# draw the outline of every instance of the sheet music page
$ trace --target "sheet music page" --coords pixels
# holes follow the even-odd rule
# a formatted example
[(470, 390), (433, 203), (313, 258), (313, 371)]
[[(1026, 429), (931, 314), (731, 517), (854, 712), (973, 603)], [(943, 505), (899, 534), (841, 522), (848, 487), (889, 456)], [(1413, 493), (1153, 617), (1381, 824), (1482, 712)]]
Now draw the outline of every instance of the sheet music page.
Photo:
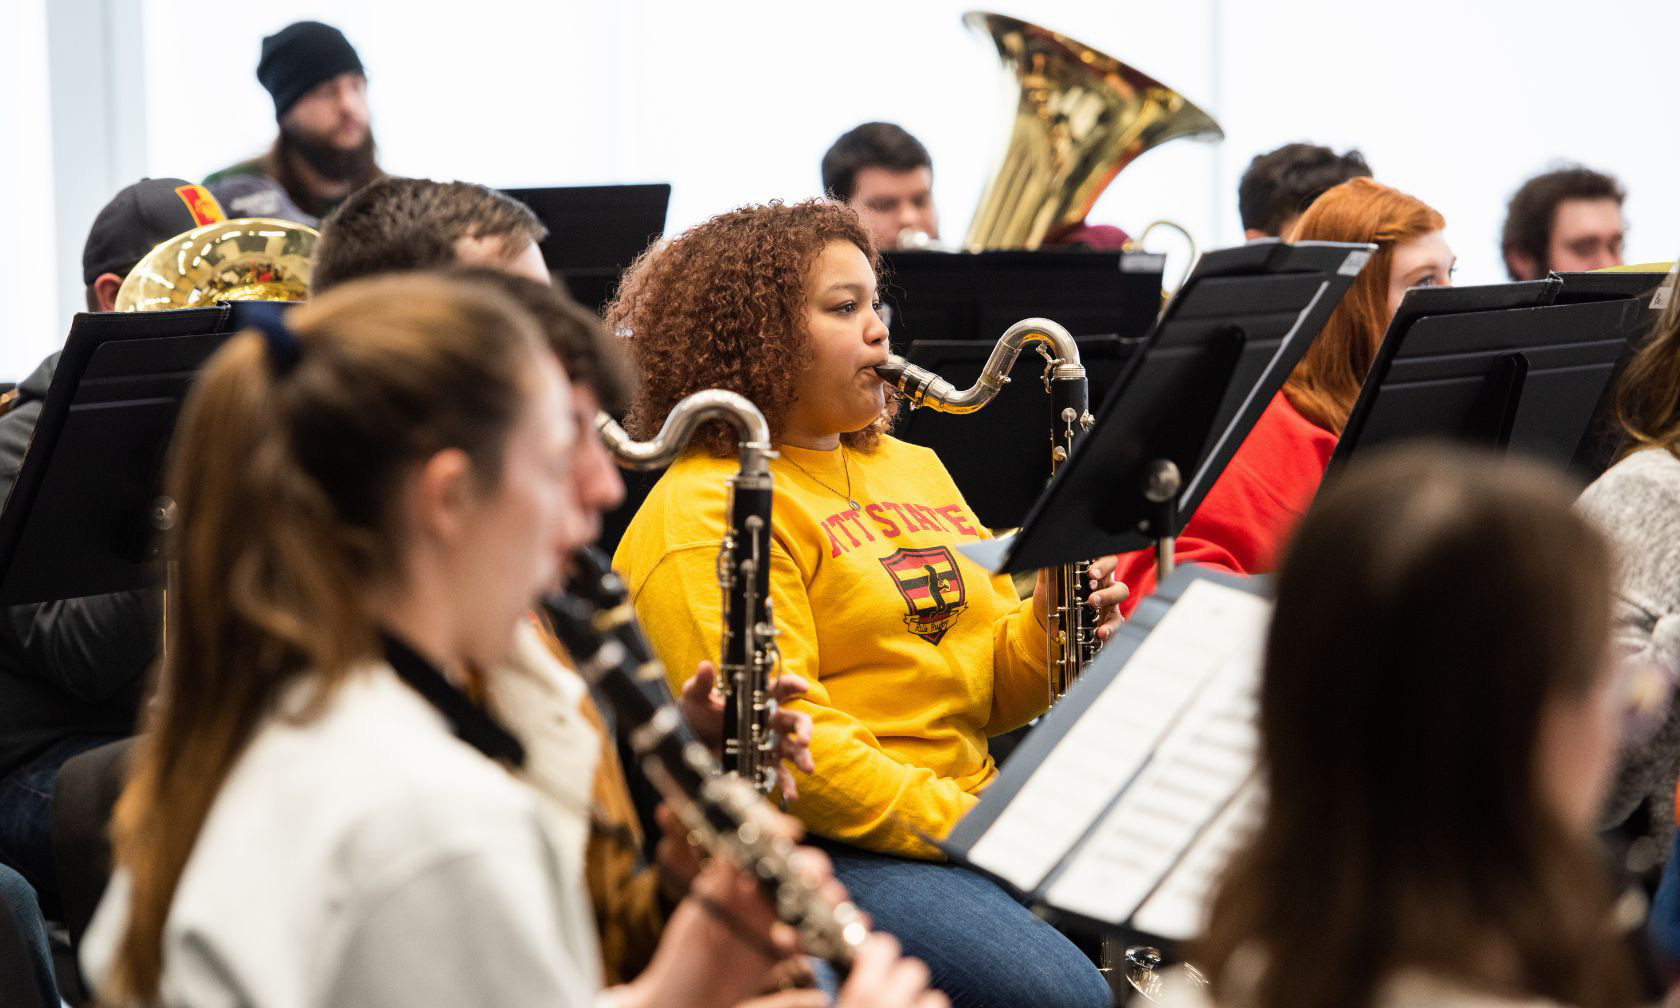
[(1044, 894), (1050, 905), (1116, 924), (1126, 921), (1178, 863), (1199, 834), (1253, 774), (1257, 742), (1256, 709), (1262, 627), (1256, 623), (1239, 638), (1235, 628), (1219, 627), (1235, 646), (1129, 788), (1105, 813), (1086, 841), (1077, 848)]
[(1249, 592), (1205, 579), (1192, 582), (1140, 645), (1118, 675), (1035, 770), (1015, 798), (971, 849), (968, 861), (1026, 892), (1033, 892), (1087, 832), (1120, 790), (1133, 780), (1203, 686), (1230, 660), (1254, 661), (1269, 612), (1269, 602)]
[(1168, 875), (1156, 892), (1133, 914), (1132, 925), (1143, 932), (1178, 941), (1188, 940), (1201, 932), (1206, 922), (1209, 901), (1215, 883), (1234, 853), (1258, 825), (1264, 808), (1264, 789), (1257, 778), (1251, 778), (1194, 842), (1182, 860)]

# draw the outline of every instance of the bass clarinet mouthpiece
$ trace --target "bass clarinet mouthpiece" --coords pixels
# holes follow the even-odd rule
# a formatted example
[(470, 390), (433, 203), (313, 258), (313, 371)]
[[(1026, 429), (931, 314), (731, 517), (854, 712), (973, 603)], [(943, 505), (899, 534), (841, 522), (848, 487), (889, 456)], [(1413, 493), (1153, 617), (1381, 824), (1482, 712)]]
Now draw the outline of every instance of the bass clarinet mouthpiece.
[(875, 366), (874, 371), (896, 396), (906, 401), (912, 410), (926, 405), (942, 412), (959, 412), (948, 407), (961, 402), (960, 394), (950, 383), (932, 372), (911, 363), (899, 355), (890, 355), (884, 363)]

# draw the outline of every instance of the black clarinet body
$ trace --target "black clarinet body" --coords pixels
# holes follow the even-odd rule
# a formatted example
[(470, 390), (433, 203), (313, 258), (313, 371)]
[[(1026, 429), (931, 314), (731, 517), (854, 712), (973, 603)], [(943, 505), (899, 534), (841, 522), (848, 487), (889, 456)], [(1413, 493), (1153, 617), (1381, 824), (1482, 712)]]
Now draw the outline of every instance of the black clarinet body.
[(713, 419), (729, 423), (739, 434), (740, 468), (728, 481), (729, 501), (716, 570), (722, 594), (723, 614), (717, 688), (725, 697), (723, 769), (744, 779), (765, 796), (776, 794), (778, 768), (770, 719), (775, 707), (770, 695), (779, 662), (769, 594), (769, 552), (774, 482), (768, 466), (774, 454), (767, 422), (757, 407), (739, 394), (720, 389), (708, 389), (691, 394), (674, 405), (657, 435), (647, 442), (636, 442), (605, 413), (597, 418), (596, 427), (621, 465), (639, 470), (669, 466), (702, 423)]
[(806, 951), (830, 962), (843, 975), (869, 931), (861, 914), (851, 902), (833, 903), (805, 880), (792, 863), (793, 843), (765, 822), (776, 813), (765, 798), (744, 779), (720, 773), (718, 764), (681, 716), (665, 683), (664, 671), (637, 622), (624, 585), (603, 554), (590, 549), (578, 555), (568, 594), (547, 596), (541, 601), (556, 633), (576, 663), (579, 673), (599, 691), (622, 724), (641, 767), (699, 845), (715, 856), (724, 857), (759, 878), (779, 917), (799, 930)]
[(718, 556), (718, 579), (722, 592), (724, 611), (719, 679), (724, 696), (723, 761), (725, 768), (741, 777), (767, 797), (776, 793), (778, 770), (770, 718), (775, 706), (769, 693), (777, 674), (778, 656), (769, 590), (770, 541), (773, 488), (770, 474), (743, 470), (730, 480), (729, 530)]

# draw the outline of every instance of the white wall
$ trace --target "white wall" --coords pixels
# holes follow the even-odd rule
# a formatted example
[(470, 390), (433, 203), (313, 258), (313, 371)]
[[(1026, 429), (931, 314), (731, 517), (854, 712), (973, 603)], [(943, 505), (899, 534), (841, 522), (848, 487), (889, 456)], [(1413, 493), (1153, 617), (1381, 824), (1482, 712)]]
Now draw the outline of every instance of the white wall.
[(0, 94), (7, 98), (0, 102), (0, 274), (5, 310), (0, 316), (0, 379), (13, 380), (23, 376), (18, 363), (42, 357), (63, 337), (56, 286), (58, 251), (53, 211), (54, 202), (44, 0), (8, 0), (0, 17)]
[[(896, 119), (925, 141), (936, 161), (936, 192), (947, 234), (960, 236), (1003, 137), (1006, 92), (989, 46), (963, 29), (959, 14), (975, 0), (852, 0), (847, 4), (660, 0), (376, 0), (219, 6), (209, 27), (200, 0), (103, 0), (140, 10), (143, 108), (115, 121), (143, 123), (143, 151), (130, 172), (195, 177), (262, 149), (274, 134), (271, 102), (253, 78), (261, 38), (291, 20), (315, 17), (343, 27), (363, 55), (384, 166), (395, 172), (509, 185), (668, 180), (675, 186), (669, 226), (676, 230), (742, 202), (815, 195), (819, 155), (839, 132), (869, 118)], [(1309, 0), (1183, 0), (1169, 5), (1120, 0), (1039, 0), (1010, 9), (1119, 57), (1177, 89), (1219, 119), (1228, 134), (1222, 145), (1176, 142), (1146, 154), (1109, 188), (1091, 219), (1135, 228), (1159, 216), (1180, 220), (1208, 247), (1241, 239), (1235, 211), (1235, 181), (1253, 154), (1297, 138), (1362, 148), (1382, 179), (1428, 200), (1446, 214), (1465, 283), (1502, 279), (1496, 245), (1505, 201), (1521, 179), (1563, 156), (1616, 172), (1628, 186), (1629, 259), (1658, 261), (1680, 253), (1680, 191), (1666, 176), (1680, 158), (1680, 135), (1669, 112), (1680, 5), (1654, 0), (1613, 1), (1588, 10), (1563, 0), (1422, 1), (1404, 6)], [(41, 0), (2, 0), (7, 31), (0, 32), (0, 81), (29, 76), (38, 52), (21, 39), (40, 19)], [(0, 179), (51, 177), (37, 156), (13, 157), (9, 142)], [(61, 270), (72, 270), (84, 235), (61, 223), (55, 254)], [(30, 102), (14, 102), (1, 113), (6, 138), (29, 133)], [(0, 376), (14, 374), (40, 354), (19, 352), (0, 343)], [(32, 207), (8, 192), (0, 226), (12, 230), (12, 206)]]

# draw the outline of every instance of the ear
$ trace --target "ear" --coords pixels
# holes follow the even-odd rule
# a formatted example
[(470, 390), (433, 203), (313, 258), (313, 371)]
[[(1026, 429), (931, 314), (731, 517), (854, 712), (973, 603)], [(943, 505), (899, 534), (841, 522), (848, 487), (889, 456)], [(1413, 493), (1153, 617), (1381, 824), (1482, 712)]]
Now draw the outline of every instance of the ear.
[(96, 299), (100, 311), (112, 311), (116, 297), (124, 278), (114, 273), (107, 272), (98, 276), (93, 283)]
[(1507, 247), (1504, 251), (1504, 256), (1508, 272), (1514, 280), (1529, 280), (1544, 277), (1544, 272), (1540, 270), (1539, 265), (1532, 257), (1514, 247)]
[(470, 457), (461, 449), (449, 448), (438, 452), (423, 462), (410, 481), (407, 505), (412, 523), (411, 534), (432, 538), (445, 543), (457, 541), (471, 522), (479, 491)]

